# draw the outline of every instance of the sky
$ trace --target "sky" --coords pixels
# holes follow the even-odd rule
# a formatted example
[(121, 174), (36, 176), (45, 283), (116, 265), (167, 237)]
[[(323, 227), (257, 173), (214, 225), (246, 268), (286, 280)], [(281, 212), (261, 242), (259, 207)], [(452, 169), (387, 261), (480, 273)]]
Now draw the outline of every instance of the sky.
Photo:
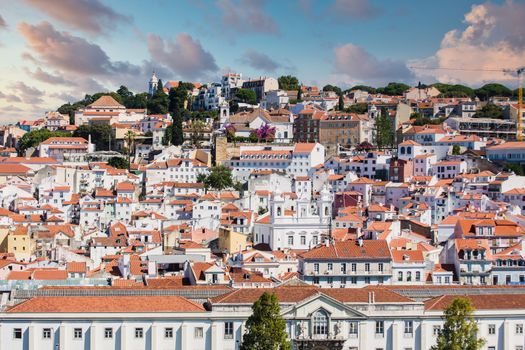
[[(197, 0), (0, 0), (0, 123), (43, 117), (44, 112), (96, 92), (116, 90), (120, 85), (125, 85), (135, 92), (145, 91), (153, 69), (163, 81), (178, 80), (207, 83), (218, 80), (221, 75), (228, 72), (242, 73), (244, 78), (266, 76), (295, 75), (303, 84), (323, 86), (328, 83), (346, 88), (359, 84), (382, 86), (394, 80), (411, 84), (440, 82), (465, 84), (476, 87), (495, 80), (516, 88), (516, 78), (511, 74), (500, 71), (475, 71), (479, 69), (500, 70), (525, 66), (525, 0), (481, 2), (462, 0)], [(449, 70), (436, 68), (458, 68), (475, 70)]]

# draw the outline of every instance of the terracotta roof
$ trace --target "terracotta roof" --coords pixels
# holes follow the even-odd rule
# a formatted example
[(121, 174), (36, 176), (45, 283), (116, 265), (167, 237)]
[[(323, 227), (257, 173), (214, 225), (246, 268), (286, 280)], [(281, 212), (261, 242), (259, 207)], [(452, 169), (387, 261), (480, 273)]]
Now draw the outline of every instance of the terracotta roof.
[(118, 107), (124, 107), (113, 98), (112, 96), (108, 95), (104, 95), (89, 105), (87, 106), (92, 108), (101, 107), (111, 107), (109, 106)]
[(485, 294), (481, 295), (471, 294), (467, 294), (463, 295), (444, 295), (425, 301), (425, 310), (442, 310), (448, 307), (453, 301), (455, 299), (459, 297), (466, 298), (470, 300), (473, 307), (477, 310), (502, 310), (521, 309), (525, 309), (525, 294)]
[(422, 250), (392, 250), (391, 252), (393, 261), (397, 263), (422, 263), (425, 261)]
[(73, 262), (73, 261), (67, 263), (67, 272), (70, 273), (85, 273), (87, 270), (86, 263), (84, 262)]
[(358, 245), (358, 241), (350, 240), (348, 241), (337, 242), (327, 245), (322, 245), (315, 248), (302, 254), (303, 259), (321, 259), (326, 260), (349, 259), (390, 259), (391, 257), (389, 248), (387, 242), (384, 240), (362, 240), (362, 246)]
[(169, 312), (201, 312), (205, 311), (203, 306), (187, 299), (177, 296), (73, 296), (75, 297), (35, 297), (19, 304), (6, 311), (9, 313), (109, 313), (136, 313)]

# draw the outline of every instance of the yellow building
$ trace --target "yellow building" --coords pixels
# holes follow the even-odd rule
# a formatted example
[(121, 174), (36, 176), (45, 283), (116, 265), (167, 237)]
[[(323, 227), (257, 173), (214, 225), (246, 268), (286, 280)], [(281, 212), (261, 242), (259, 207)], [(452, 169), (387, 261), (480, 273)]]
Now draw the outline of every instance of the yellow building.
[(244, 250), (252, 243), (248, 241), (248, 236), (242, 233), (231, 231), (230, 229), (220, 228), (219, 231), (219, 248), (221, 252), (234, 253)]
[(10, 232), (8, 236), (7, 251), (9, 253), (13, 253), (17, 261), (29, 261), (32, 255), (34, 255), (36, 245), (29, 232), (28, 228), (23, 226), (17, 226), (14, 230)]
[(7, 253), (8, 251), (8, 242), (9, 230), (9, 226), (0, 226), (0, 253)]

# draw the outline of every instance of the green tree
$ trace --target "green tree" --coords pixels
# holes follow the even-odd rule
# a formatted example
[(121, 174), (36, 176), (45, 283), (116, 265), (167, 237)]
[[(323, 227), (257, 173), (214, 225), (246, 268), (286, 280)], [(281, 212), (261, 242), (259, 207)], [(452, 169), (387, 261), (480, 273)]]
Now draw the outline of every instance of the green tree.
[(345, 109), (346, 112), (351, 113), (364, 114), (368, 112), (368, 104), (366, 103), (358, 103), (351, 105)]
[(257, 103), (257, 98), (256, 94), (253, 90), (240, 88), (237, 92), (235, 96), (239, 101), (244, 103), (251, 104), (253, 105)]
[(461, 149), (459, 145), (453, 145), (452, 151), (452, 155), (459, 155), (461, 153)]
[(216, 190), (222, 190), (233, 187), (234, 183), (232, 178), (232, 174), (231, 169), (223, 165), (219, 165), (212, 168), (210, 172), (204, 179), (200, 179), (204, 184), (206, 188), (210, 188)]
[(376, 91), (378, 93), (391, 96), (396, 96), (403, 95), (404, 92), (410, 88), (409, 86), (403, 83), (391, 82), (386, 86), (381, 88), (377, 88)]
[(488, 103), (484, 106), (473, 115), (474, 118), (484, 118), (503, 119), (504, 117), (504, 113), (502, 108), (492, 103)]
[(440, 97), (469, 97), (471, 98), (475, 97), (475, 93), (473, 89), (469, 87), (459, 84), (452, 84), (436, 83), (431, 85), (440, 91)]
[(78, 137), (82, 137), (88, 140), (91, 134), (91, 140), (95, 145), (97, 151), (109, 150), (109, 145), (112, 133), (112, 130), (110, 126), (106, 124), (96, 124), (92, 125), (81, 125), (74, 131), (73, 136)]
[(253, 304), (252, 308), (253, 312), (246, 322), (246, 333), (244, 334), (240, 349), (243, 350), (291, 350), (291, 344), (287, 341), (286, 324), (280, 313), (280, 308), (278, 300), (275, 294), (271, 294), (264, 292), (260, 298)]
[(300, 85), (297, 90), (297, 96), (296, 103), (304, 101), (302, 99), (302, 88)]
[(383, 108), (379, 116), (376, 120), (375, 127), (375, 141), (378, 148), (381, 149), (393, 146), (394, 142), (393, 135), (394, 137), (394, 132), (388, 111)]
[(509, 97), (513, 96), (513, 91), (507, 87), (501, 84), (495, 83), (486, 84), (479, 88), (474, 90), (475, 95), (481, 100), (487, 100), (494, 96), (503, 97)]
[(190, 141), (192, 145), (196, 148), (200, 147), (204, 132), (206, 127), (205, 123), (201, 120), (198, 120), (194, 119), (189, 126), (190, 134)]
[(458, 297), (444, 310), (444, 326), (437, 339), (437, 344), (430, 349), (433, 350), (480, 350), (484, 345), (486, 340), (477, 338), (478, 327), (474, 319), (473, 314), (474, 309), (471, 304), (469, 299)]
[(350, 90), (349, 88), (347, 91), (358, 90), (365, 91), (371, 94), (375, 94), (376, 93), (376, 89), (370, 86), (362, 85), (355, 85), (357, 86), (353, 86)]
[(116, 157), (111, 157), (108, 161), (108, 165), (109, 165), (115, 168), (122, 169), (128, 169), (129, 167), (129, 162), (126, 158), (115, 156)]
[(47, 129), (39, 129), (41, 130), (36, 130), (29, 132), (25, 134), (19, 139), (18, 144), (18, 149), (21, 155), (29, 148), (33, 147), (37, 147), (40, 143), (52, 137), (66, 137), (71, 136), (68, 132), (54, 131), (50, 131)]
[(344, 109), (344, 98), (342, 94), (340, 96), (339, 94), (338, 109), (339, 111), (343, 111)]
[(516, 175), (521, 176), (525, 175), (525, 173), (522, 165), (513, 163), (505, 163), (503, 167), (504, 170), (507, 171), (511, 171), (515, 173)]
[(183, 126), (183, 120), (182, 113), (180, 112), (175, 115), (173, 119), (173, 123), (171, 126), (172, 129), (171, 134), (172, 135), (171, 142), (174, 145), (181, 145), (184, 143)]
[(279, 87), (279, 89), (290, 91), (291, 90), (297, 90), (299, 87), (299, 83), (298, 79), (294, 76), (288, 75), (284, 76), (280, 76), (278, 79)]
[(160, 88), (160, 79), (159, 82), (159, 87), (155, 93), (147, 102), (147, 108), (149, 114), (166, 114), (168, 111), (168, 103), (169, 105), (168, 95), (165, 94), (162, 88)]
[(335, 91), (338, 96), (342, 94), (342, 90), (339, 87), (328, 84), (324, 86), (322, 90), (325, 91)]

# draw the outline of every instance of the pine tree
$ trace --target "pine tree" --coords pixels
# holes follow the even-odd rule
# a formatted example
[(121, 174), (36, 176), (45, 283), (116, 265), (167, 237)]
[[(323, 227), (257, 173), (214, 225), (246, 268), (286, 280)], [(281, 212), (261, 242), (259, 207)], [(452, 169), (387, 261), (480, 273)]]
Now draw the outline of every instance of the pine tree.
[(339, 111), (343, 111), (344, 109), (344, 98), (342, 93), (340, 96), (339, 94), (338, 109)]
[(247, 332), (244, 335), (240, 350), (291, 350), (291, 344), (287, 341), (286, 328), (286, 324), (280, 313), (280, 309), (277, 297), (273, 294), (265, 292), (252, 306), (253, 313), (248, 319), (246, 323)]
[(457, 298), (444, 310), (445, 320), (444, 327), (440, 332), (435, 346), (431, 347), (431, 350), (480, 350), (484, 345), (486, 340), (477, 338), (478, 327), (472, 315), (474, 310), (469, 299), (463, 298)]
[(301, 84), (298, 88), (297, 98), (297, 102), (302, 102), (302, 88)]

